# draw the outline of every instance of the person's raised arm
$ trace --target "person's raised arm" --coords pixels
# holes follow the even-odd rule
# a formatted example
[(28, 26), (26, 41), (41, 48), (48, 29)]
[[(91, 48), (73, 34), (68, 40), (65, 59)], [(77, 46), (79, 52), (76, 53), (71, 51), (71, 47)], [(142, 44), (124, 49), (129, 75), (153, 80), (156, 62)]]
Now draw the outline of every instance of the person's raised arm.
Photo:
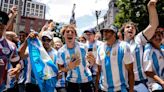
[(25, 53), (27, 46), (27, 39), (30, 38), (34, 38), (38, 36), (34, 33), (36, 32), (31, 32), (27, 37), (26, 39), (22, 44), (19, 49), (19, 54), (21, 58), (22, 59), (23, 59), (27, 57), (27, 53)]
[(149, 24), (146, 29), (143, 30), (143, 33), (145, 37), (149, 40), (151, 39), (155, 32), (157, 27), (158, 27), (159, 24), (157, 11), (156, 8), (156, 4), (158, 0), (150, 0), (148, 4), (147, 4), (149, 15)]

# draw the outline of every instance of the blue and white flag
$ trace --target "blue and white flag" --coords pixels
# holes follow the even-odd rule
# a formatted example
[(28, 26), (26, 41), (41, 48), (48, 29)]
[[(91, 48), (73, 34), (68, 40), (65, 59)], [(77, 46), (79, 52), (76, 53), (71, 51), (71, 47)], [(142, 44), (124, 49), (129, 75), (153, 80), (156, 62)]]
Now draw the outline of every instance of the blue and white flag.
[(42, 41), (40, 41), (36, 38), (34, 39), (28, 39), (29, 54), (31, 62), (32, 68), (32, 72), (33, 70), (36, 79), (39, 85), (40, 91), (43, 92), (54, 92), (56, 83), (57, 81), (57, 76), (56, 78), (58, 71), (57, 66), (55, 65), (50, 57), (44, 48), (41, 42)]

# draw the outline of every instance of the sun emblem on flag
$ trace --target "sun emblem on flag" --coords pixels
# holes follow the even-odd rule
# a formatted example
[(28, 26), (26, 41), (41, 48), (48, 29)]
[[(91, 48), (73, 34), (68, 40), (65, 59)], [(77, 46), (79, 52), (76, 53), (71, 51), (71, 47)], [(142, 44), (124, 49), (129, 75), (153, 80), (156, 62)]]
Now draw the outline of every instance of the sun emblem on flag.
[(101, 57), (104, 57), (105, 55), (104, 51), (103, 53), (102, 51), (100, 54)]
[(67, 55), (66, 60), (70, 59), (69, 55), (68, 57)]
[(107, 56), (110, 56), (110, 51), (108, 51), (106, 52)]

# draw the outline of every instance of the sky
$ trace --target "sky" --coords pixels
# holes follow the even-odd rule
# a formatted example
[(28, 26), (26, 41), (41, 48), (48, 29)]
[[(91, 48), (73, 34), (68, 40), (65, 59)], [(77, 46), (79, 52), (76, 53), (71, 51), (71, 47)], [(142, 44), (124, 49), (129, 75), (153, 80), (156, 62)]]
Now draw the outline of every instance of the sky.
[(76, 22), (77, 26), (78, 35), (80, 36), (84, 30), (88, 29), (96, 26), (96, 21), (95, 12), (96, 10), (100, 10), (102, 11), (99, 19), (99, 22), (101, 22), (103, 21), (103, 17), (106, 12), (108, 8), (108, 4), (110, 0), (36, 0), (34, 1), (40, 2), (46, 4), (46, 19), (52, 19), (57, 22), (60, 22), (69, 23), (70, 18), (72, 13), (71, 14), (72, 10), (73, 4), (76, 4), (75, 15)]

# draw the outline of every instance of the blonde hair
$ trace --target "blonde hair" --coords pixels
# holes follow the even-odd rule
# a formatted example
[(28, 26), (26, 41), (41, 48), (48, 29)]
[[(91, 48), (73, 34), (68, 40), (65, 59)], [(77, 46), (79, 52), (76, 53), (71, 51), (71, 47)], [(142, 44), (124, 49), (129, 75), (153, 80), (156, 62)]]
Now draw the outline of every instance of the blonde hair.
[(60, 30), (60, 34), (64, 35), (66, 29), (67, 30), (69, 28), (74, 30), (77, 37), (77, 34), (75, 25), (70, 24), (68, 25), (62, 26), (64, 27)]

